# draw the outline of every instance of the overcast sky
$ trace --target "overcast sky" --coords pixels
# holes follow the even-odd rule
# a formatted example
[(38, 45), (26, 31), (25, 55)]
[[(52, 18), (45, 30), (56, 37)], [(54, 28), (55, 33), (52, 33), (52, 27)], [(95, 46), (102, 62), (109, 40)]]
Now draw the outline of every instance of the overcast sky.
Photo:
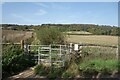
[(49, 23), (54, 24), (92, 24), (109, 25), (113, 25), (117, 26), (118, 24), (118, 3), (116, 2), (56, 2), (36, 2), (9, 2), (7, 3), (3, 3), (2, 6), (2, 23), (15, 24), (45, 24)]

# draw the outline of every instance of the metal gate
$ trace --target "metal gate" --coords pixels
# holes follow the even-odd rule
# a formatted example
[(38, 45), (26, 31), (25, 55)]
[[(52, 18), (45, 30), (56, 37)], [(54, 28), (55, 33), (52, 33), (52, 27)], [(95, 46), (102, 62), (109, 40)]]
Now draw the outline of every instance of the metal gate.
[(65, 56), (67, 53), (67, 49), (66, 45), (40, 45), (42, 46), (38, 48), (38, 64), (42, 63), (45, 64), (47, 63), (48, 64), (51, 66), (52, 65), (56, 65), (60, 67), (63, 67), (65, 62)]
[[(68, 57), (69, 52), (67, 51), (69, 51), (66, 45), (27, 45), (29, 46), (25, 47), (29, 54), (30, 53), (33, 51), (37, 53), (37, 54), (33, 56), (37, 56), (35, 57), (37, 58), (33, 59), (38, 61), (38, 64), (50, 65), (50, 66), (54, 65), (55, 67), (57, 64), (57, 67), (63, 67), (65, 64), (65, 62), (67, 58), (65, 57)], [(34, 47), (36, 49), (33, 49)], [(32, 46), (33, 48), (31, 48)]]

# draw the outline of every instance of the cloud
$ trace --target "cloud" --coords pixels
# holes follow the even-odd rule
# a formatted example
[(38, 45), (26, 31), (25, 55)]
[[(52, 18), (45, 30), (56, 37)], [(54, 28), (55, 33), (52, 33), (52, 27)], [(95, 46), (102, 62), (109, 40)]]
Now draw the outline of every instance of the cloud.
[(45, 15), (47, 12), (45, 10), (41, 9), (39, 11), (34, 14), (37, 15)]

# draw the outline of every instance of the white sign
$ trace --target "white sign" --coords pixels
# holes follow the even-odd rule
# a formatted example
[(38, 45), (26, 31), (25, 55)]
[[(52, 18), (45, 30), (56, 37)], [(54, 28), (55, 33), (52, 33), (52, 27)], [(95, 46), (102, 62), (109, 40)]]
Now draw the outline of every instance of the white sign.
[(78, 44), (74, 44), (74, 50), (77, 51), (78, 51)]

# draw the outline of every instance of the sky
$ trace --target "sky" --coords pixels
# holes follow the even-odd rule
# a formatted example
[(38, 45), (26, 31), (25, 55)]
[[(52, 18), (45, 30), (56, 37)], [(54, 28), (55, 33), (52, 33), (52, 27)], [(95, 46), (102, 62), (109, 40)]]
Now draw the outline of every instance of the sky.
[(106, 25), (117, 26), (118, 24), (118, 3), (116, 2), (6, 2), (2, 4), (2, 23), (5, 24), (26, 24), (30, 25), (49, 24), (89, 24)]

